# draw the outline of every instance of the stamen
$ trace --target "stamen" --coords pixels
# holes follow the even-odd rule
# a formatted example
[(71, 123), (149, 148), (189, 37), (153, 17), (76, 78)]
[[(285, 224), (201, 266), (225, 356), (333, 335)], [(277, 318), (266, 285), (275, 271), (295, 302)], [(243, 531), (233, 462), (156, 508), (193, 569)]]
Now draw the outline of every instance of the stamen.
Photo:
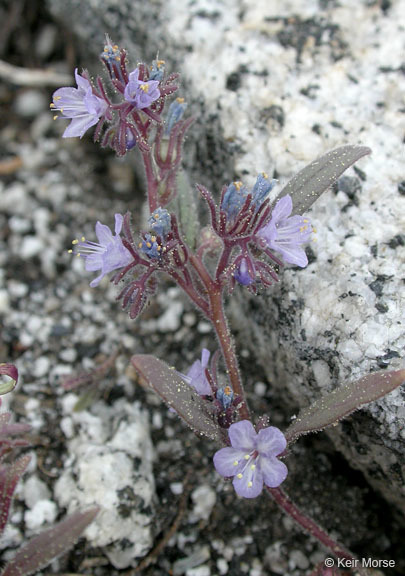
[(239, 462), (237, 461), (239, 460), (235, 460), (233, 463), (233, 466), (237, 466)]
[(247, 484), (247, 485), (249, 488), (252, 487), (252, 483), (250, 480)]
[(68, 253), (73, 253), (73, 251), (74, 250), (70, 249), (69, 248)]
[(176, 102), (180, 103), (180, 104), (184, 103), (184, 98), (180, 97), (178, 97), (177, 99), (176, 97)]
[(146, 94), (149, 90), (149, 85), (147, 84), (141, 84), (140, 86), (141, 90), (145, 92)]
[(244, 476), (240, 473), (238, 475), (237, 473), (237, 478), (240, 479)]
[(263, 178), (268, 179), (268, 174), (264, 172), (262, 172), (262, 174)]
[(72, 242), (73, 245), (75, 245), (79, 243), (79, 240), (78, 239), (74, 239)]
[(250, 468), (252, 469), (250, 470), (255, 470), (256, 466), (255, 464), (252, 464)]
[(243, 185), (244, 184), (240, 181), (237, 181), (233, 183), (237, 191), (241, 190), (240, 189)]
[(56, 120), (58, 117), (58, 115), (54, 115), (53, 118), (53, 120)]
[(85, 238), (83, 235), (81, 238), (81, 242), (85, 242)]
[(248, 460), (250, 458), (250, 454), (246, 454), (244, 457), (245, 460)]

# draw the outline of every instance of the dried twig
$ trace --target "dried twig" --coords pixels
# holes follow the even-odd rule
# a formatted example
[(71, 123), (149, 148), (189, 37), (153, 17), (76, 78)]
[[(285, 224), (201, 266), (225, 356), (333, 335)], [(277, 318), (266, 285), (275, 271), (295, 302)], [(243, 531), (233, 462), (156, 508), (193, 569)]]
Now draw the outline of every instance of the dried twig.
[(58, 73), (52, 70), (32, 69), (28, 69), (14, 66), (4, 61), (0, 60), (0, 78), (10, 83), (21, 86), (30, 87), (57, 86), (73, 84), (73, 79), (71, 75), (67, 74)]

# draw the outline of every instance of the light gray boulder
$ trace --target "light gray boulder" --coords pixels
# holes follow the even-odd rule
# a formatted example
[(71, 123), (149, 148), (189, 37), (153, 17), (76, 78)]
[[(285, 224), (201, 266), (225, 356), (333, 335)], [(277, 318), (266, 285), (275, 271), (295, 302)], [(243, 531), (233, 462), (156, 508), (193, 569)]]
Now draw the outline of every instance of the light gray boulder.
[[(333, 2), (298, 0), (285, 1), (197, 0), (186, 4), (171, 0), (153, 2), (54, 0), (48, 2), (50, 10), (84, 40), (89, 53), (98, 54), (106, 31), (136, 59), (159, 56), (180, 73), (197, 122), (189, 139), (188, 167), (192, 178), (218, 191), (229, 179), (242, 179), (251, 186), (258, 172), (267, 171), (285, 183), (294, 173), (325, 151), (346, 143), (368, 145), (374, 152), (341, 180), (337, 190), (326, 192), (315, 205), (310, 217), (317, 230), (311, 250), (310, 265), (305, 269), (282, 271), (280, 284), (263, 297), (246, 299), (242, 294), (232, 306), (234, 326), (273, 386), (285, 390), (302, 406), (342, 382), (378, 369), (396, 369), (403, 365), (404, 330), (405, 188), (403, 165), (403, 119), (405, 83), (401, 58), (404, 43), (399, 21), (405, 7), (403, 0), (382, 9), (378, 3)], [(403, 393), (400, 389), (328, 432), (338, 448), (390, 502), (405, 510), (404, 477), (404, 415)]]

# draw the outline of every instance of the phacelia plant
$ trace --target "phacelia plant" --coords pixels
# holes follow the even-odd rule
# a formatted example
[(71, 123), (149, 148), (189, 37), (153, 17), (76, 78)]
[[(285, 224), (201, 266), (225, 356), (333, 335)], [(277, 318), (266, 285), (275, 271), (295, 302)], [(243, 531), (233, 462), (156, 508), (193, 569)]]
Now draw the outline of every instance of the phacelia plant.
[[(329, 536), (315, 521), (303, 514), (280, 486), (288, 475), (289, 446), (304, 434), (321, 430), (335, 423), (359, 407), (388, 393), (404, 381), (405, 371), (370, 374), (358, 381), (344, 384), (302, 412), (284, 432), (268, 424), (267, 415), (254, 416), (248, 405), (234, 345), (225, 314), (224, 301), (237, 285), (255, 294), (269, 288), (280, 279), (281, 270), (286, 263), (304, 268), (308, 263), (305, 247), (314, 234), (307, 211), (316, 200), (353, 163), (371, 152), (366, 146), (346, 145), (329, 152), (302, 170), (270, 201), (270, 193), (278, 184), (265, 173), (259, 174), (252, 189), (238, 180), (224, 185), (218, 201), (203, 185), (186, 192), (179, 176), (184, 137), (194, 118), (184, 116), (187, 106), (183, 98), (177, 97), (179, 74), (167, 74), (164, 61), (155, 59), (150, 66), (142, 64), (130, 68), (126, 52), (108, 40), (100, 58), (107, 70), (107, 82), (99, 76), (92, 82), (88, 73), (75, 71), (77, 88), (61, 88), (54, 93), (51, 107), (61, 120), (71, 120), (62, 137), (82, 136), (95, 125), (94, 139), (120, 156), (136, 150), (142, 157), (146, 175), (149, 217), (143, 230), (133, 231), (130, 213), (115, 215), (114, 235), (108, 225), (97, 222), (95, 230), (98, 241), (74, 240), (71, 252), (84, 258), (86, 270), (98, 274), (89, 284), (95, 288), (106, 274), (120, 289), (116, 297), (134, 320), (158, 289), (158, 277), (163, 273), (179, 286), (213, 327), (220, 351), (203, 350), (201, 360), (196, 360), (185, 376), (151, 355), (135, 355), (131, 361), (141, 376), (196, 434), (215, 441), (213, 463), (219, 475), (232, 479), (236, 493), (243, 498), (256, 498), (265, 490), (292, 519), (319, 540), (337, 558), (352, 559), (354, 554)], [(209, 217), (209, 226), (200, 227), (197, 212), (192, 213), (186, 197), (197, 193), (203, 198)], [(218, 377), (220, 357), (226, 371)], [(320, 567), (318, 573), (326, 574), (328, 569)]]

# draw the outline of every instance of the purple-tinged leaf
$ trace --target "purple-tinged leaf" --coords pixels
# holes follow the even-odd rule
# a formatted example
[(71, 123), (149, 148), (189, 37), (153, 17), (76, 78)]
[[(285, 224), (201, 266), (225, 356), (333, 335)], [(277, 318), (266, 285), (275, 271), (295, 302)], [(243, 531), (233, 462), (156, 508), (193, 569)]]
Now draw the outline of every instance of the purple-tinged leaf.
[(137, 371), (145, 382), (159, 395), (162, 400), (180, 416), (193, 431), (199, 435), (206, 436), (211, 439), (221, 439), (219, 424), (216, 421), (212, 409), (212, 404), (204, 400), (192, 387), (183, 380), (174, 368), (170, 368), (168, 365), (151, 355), (136, 355), (132, 357), (131, 361)]
[(0, 396), (10, 392), (16, 387), (18, 379), (18, 371), (16, 367), (12, 364), (6, 363), (0, 363)]
[(395, 371), (373, 373), (365, 376), (359, 380), (342, 385), (326, 395), (317, 400), (307, 408), (303, 409), (284, 434), (289, 444), (295, 441), (302, 435), (322, 430), (336, 423), (364, 405), (384, 396), (405, 382), (405, 369)]
[(325, 190), (335, 182), (345, 170), (362, 157), (371, 153), (371, 149), (364, 146), (346, 145), (330, 151), (311, 163), (295, 175), (281, 191), (277, 196), (276, 201), (286, 195), (290, 195), (293, 202), (293, 209), (291, 216), (298, 214), (301, 215), (306, 212)]
[(99, 510), (96, 506), (84, 512), (76, 512), (51, 528), (44, 531), (30, 540), (20, 548), (13, 559), (9, 561), (1, 575), (2, 576), (27, 576), (37, 571), (68, 550), (72, 547), (82, 534), (85, 529), (94, 519)]
[(13, 495), (18, 482), (25, 471), (31, 459), (29, 455), (23, 455), (11, 464), (1, 464), (0, 467), (0, 536), (3, 532), (8, 519), (9, 511)]

